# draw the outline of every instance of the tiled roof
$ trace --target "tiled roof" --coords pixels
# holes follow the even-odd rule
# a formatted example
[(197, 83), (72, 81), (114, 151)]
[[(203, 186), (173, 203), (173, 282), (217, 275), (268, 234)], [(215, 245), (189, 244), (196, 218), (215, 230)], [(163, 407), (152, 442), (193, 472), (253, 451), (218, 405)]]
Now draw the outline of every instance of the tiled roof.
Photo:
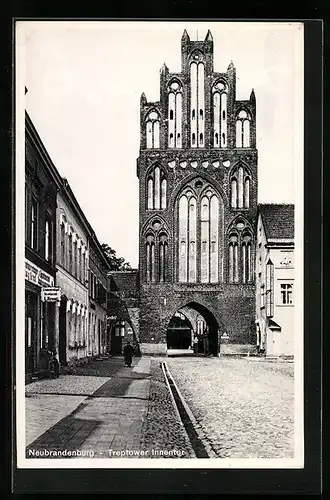
[(259, 207), (266, 234), (267, 239), (294, 239), (294, 204), (260, 204)]

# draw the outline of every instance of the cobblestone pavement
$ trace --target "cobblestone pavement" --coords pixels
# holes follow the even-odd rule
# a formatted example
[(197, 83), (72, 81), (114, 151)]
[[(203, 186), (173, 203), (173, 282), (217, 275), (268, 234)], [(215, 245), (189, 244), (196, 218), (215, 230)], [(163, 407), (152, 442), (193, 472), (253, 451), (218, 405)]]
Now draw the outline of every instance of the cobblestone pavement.
[(294, 394), (293, 363), (280, 363), (254, 362), (241, 358), (186, 358), (167, 358), (167, 364), (182, 394), (196, 419), (201, 434), (207, 438), (217, 456), (221, 458), (293, 458)]
[[(195, 454), (192, 448), (188, 437), (181, 421), (177, 415), (161, 368), (160, 362), (165, 360), (156, 359), (151, 361), (150, 403), (149, 403), (147, 416), (143, 424), (141, 448), (148, 451), (148, 457), (153, 458), (195, 458)], [(168, 455), (164, 454), (168, 451)]]

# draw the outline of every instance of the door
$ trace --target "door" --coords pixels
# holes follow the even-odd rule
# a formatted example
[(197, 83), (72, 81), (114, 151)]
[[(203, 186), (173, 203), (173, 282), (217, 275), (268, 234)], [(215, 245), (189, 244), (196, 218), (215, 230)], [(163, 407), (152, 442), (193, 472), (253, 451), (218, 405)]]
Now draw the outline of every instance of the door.
[(33, 374), (36, 369), (37, 339), (37, 333), (38, 299), (37, 295), (31, 292), (26, 291), (25, 296), (25, 368), (26, 374)]

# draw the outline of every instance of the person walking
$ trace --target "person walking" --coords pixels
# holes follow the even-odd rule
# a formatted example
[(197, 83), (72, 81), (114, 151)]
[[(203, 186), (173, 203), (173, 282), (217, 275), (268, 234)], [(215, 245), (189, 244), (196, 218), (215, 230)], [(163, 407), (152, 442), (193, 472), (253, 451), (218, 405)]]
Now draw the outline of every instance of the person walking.
[(132, 358), (134, 351), (133, 347), (130, 343), (130, 341), (128, 341), (124, 348), (124, 355), (125, 365), (129, 367), (131, 367), (132, 362)]

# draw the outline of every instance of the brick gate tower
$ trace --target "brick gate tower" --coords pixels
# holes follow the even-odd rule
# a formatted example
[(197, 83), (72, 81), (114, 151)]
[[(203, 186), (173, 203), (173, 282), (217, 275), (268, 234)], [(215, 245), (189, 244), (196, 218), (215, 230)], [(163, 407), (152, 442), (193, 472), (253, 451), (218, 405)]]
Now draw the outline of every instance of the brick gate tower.
[(140, 334), (140, 352), (148, 354), (167, 354), (167, 330), (170, 320), (177, 311), (192, 311), (204, 318), (209, 338), (208, 349), (213, 354), (244, 351), (253, 342), (255, 313), (255, 227), (257, 208), (256, 103), (253, 89), (248, 100), (236, 100), (236, 71), (232, 61), (224, 73), (215, 72), (213, 62), (213, 37), (209, 30), (204, 41), (192, 41), (185, 30), (181, 42), (181, 73), (171, 73), (164, 63), (160, 71), (160, 101), (148, 102), (144, 93), (141, 97), (140, 110), (141, 138), (140, 153), (137, 163), (137, 175), (139, 179), (139, 208)]

